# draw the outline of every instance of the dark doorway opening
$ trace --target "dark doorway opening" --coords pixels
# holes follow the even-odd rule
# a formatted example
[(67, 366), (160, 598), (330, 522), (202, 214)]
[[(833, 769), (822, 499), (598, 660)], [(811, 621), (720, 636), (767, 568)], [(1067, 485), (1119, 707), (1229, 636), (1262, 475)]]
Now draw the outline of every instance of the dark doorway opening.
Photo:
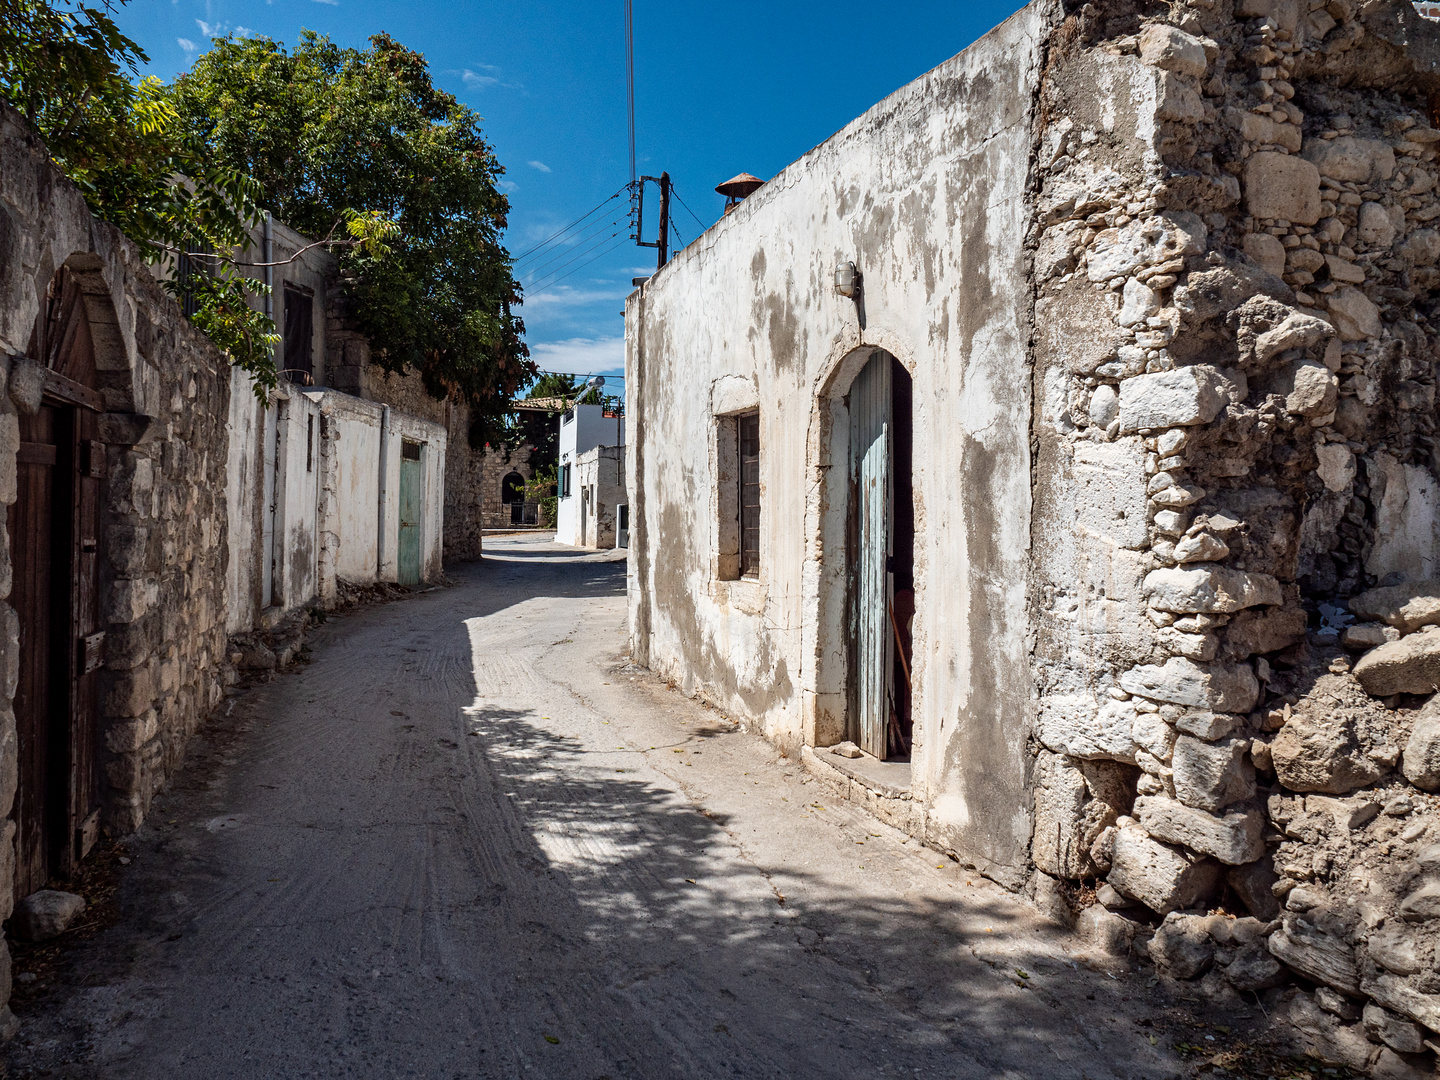
[(292, 383), (304, 386), (314, 385), (313, 328), (314, 295), (312, 290), (286, 282), (283, 291), (283, 374)]
[(910, 375), (899, 361), (891, 357), (892, 375), (892, 488), (894, 495), (891, 547), (891, 598), (892, 632), (897, 642), (891, 676), (892, 699), (896, 723), (891, 729), (887, 757), (909, 760), (913, 729), (913, 692), (911, 684), (913, 619), (915, 612), (915, 522), (913, 476), (913, 383)]
[(523, 476), (517, 471), (512, 471), (503, 478), (501, 488), (501, 503), (510, 507), (510, 518), (511, 524), (522, 524), (524, 519), (525, 483)]

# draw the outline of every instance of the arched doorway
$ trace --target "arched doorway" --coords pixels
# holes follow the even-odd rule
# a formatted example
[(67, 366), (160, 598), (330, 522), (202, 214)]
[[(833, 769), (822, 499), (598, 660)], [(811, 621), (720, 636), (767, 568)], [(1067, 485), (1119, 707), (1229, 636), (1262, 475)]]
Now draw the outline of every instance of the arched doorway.
[(511, 524), (523, 524), (525, 493), (525, 481), (523, 476), (517, 471), (512, 470), (503, 478), (501, 486), (501, 503), (510, 507), (510, 516)]
[(902, 364), (887, 351), (875, 349), (857, 373), (846, 396), (849, 418), (846, 515), (848, 666), (848, 737), (874, 757), (884, 760), (909, 760), (913, 731), (912, 628), (915, 605), (915, 527), (911, 377)]
[(21, 624), (19, 678), (15, 699), (19, 770), (15, 815), (17, 826), (16, 896), (24, 897), (55, 877), (69, 876), (97, 837), (100, 801), (98, 669), (103, 665), (105, 633), (100, 629), (99, 591), (101, 531), (98, 513), (107, 454), (97, 432), (103, 401), (96, 388), (96, 350), (88, 315), (82, 274), (65, 265), (52, 279), (27, 352), (44, 367), (44, 396), (37, 412), (19, 418), (20, 440), (17, 456), (18, 497), (7, 513), (13, 570), (11, 601)]

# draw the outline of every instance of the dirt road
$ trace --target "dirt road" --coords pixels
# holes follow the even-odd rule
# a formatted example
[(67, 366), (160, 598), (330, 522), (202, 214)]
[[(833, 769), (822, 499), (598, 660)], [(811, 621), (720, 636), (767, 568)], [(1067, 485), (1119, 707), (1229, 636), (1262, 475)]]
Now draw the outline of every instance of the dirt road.
[(527, 538), (488, 542), (486, 562), (459, 569), (453, 587), (335, 618), (312, 637), (313, 662), (245, 695), (193, 745), (185, 769), (126, 846), (118, 924), (69, 950), (59, 971), (29, 985), (19, 1006), (24, 1028), (6, 1052), (10, 1073), (93, 1078), (578, 1078), (1159, 1077), (1177, 1072), (1181, 1063), (1153, 1033), (1145, 975), (1112, 976), (1086, 969), (1009, 894), (834, 799), (773, 747), (625, 665), (624, 564)]

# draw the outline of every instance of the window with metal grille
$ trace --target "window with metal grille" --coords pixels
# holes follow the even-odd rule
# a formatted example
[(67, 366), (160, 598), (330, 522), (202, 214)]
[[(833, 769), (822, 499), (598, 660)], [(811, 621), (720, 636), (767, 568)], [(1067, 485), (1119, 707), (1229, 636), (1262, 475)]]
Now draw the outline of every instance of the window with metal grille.
[(759, 563), (760, 490), (759, 471), (760, 437), (758, 412), (737, 416), (739, 512), (740, 553), (739, 570), (742, 577), (758, 577)]
[(290, 382), (301, 385), (313, 385), (313, 359), (312, 352), (314, 295), (311, 290), (286, 282), (284, 288), (283, 372)]
[(561, 465), (559, 480), (559, 498), (568, 498), (571, 493), (571, 467), (569, 464)]
[(419, 461), (421, 456), (421, 444), (412, 441), (404, 440), (402, 443), (402, 459)]

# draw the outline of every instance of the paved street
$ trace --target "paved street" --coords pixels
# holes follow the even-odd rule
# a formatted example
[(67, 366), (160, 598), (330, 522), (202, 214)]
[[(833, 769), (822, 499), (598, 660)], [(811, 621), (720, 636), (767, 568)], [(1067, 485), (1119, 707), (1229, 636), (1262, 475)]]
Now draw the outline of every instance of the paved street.
[(837, 800), (770, 745), (626, 665), (624, 562), (524, 537), (487, 540), (487, 560), (452, 570), (452, 586), (336, 617), (311, 636), (312, 662), (246, 694), (192, 746), (185, 768), (126, 847), (118, 924), (70, 950), (67, 960), (21, 995), (22, 1033), (6, 1052), (10, 1073), (95, 1078), (514, 1077), (578, 1078), (1151, 1077), (1176, 1072), (1180, 1062), (1138, 1022), (1152, 1013), (1145, 976), (1092, 971), (1006, 892)]

